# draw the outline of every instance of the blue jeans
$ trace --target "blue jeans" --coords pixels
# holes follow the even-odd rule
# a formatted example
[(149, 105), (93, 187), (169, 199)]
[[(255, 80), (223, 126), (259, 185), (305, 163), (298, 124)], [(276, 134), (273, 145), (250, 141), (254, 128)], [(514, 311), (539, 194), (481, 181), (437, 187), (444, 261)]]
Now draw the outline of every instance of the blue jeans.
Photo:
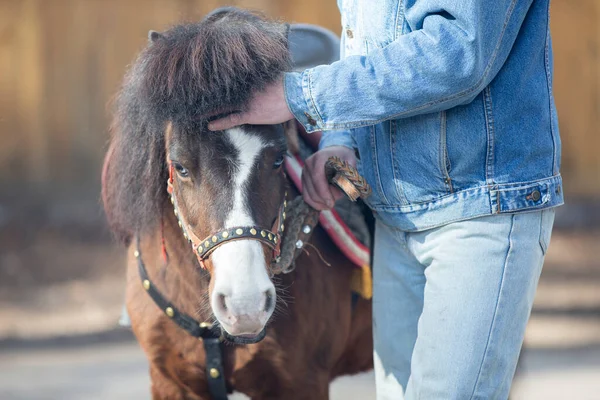
[(388, 226), (377, 220), (374, 259), (374, 287), (373, 308), (374, 350), (377, 399), (423, 399), (428, 400), (507, 399), (509, 392), (554, 221), (554, 209), (540, 211), (490, 216), (452, 223), (438, 228), (420, 232), (405, 232)]

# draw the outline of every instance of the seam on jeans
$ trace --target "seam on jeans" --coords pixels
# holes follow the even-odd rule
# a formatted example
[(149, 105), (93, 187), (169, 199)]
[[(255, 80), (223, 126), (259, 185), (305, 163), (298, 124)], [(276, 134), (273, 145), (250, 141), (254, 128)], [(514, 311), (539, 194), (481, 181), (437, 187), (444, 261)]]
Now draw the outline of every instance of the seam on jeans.
[(554, 210), (550, 209), (543, 209), (540, 214), (540, 233), (539, 242), (542, 252), (542, 256), (545, 257), (547, 253), (550, 242), (551, 233), (554, 219), (551, 217), (549, 217), (549, 213), (554, 213)]
[(547, 247), (545, 246), (544, 233), (544, 214), (546, 210), (542, 210), (540, 213), (540, 222), (539, 235), (538, 242), (540, 246), (542, 252), (542, 256), (545, 256), (546, 251)]
[(386, 225), (386, 229), (390, 230), (394, 239), (398, 242), (400, 242), (401, 246), (414, 260), (418, 262), (412, 251), (409, 247), (408, 243), (409, 237), (409, 232), (404, 231), (400, 229), (391, 227), (387, 225), (378, 218), (376, 217), (377, 222), (383, 225)]
[(508, 263), (513, 247), (513, 241), (512, 243), (515, 220), (515, 213), (511, 217), (511, 223), (508, 240), (508, 247), (502, 271), (502, 276), (498, 290), (495, 308), (493, 317), (491, 322), (487, 340), (485, 348), (474, 386), (473, 391), (470, 397), (471, 400), (474, 398), (481, 376), (483, 368), (487, 358), (487, 354), (492, 335), (496, 321), (500, 300), (500, 298), (504, 284), (505, 276)]

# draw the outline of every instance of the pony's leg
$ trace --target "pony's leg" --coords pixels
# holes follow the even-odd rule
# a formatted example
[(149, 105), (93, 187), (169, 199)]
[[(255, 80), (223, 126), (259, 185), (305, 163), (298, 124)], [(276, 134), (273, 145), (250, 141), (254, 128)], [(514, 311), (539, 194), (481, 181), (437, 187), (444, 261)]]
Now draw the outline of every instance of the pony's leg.
[(194, 394), (187, 390), (162, 372), (161, 369), (155, 366), (150, 366), (151, 388), (152, 400), (208, 400), (210, 397), (204, 397)]
[[(248, 392), (240, 388), (241, 392), (246, 394), (253, 400), (329, 400), (329, 371), (321, 369), (301, 368), (303, 369), (291, 371), (292, 380), (287, 379), (283, 380), (279, 379), (277, 371), (268, 372), (272, 378), (262, 379), (257, 379), (256, 375), (251, 377), (254, 383)], [(260, 384), (264, 381), (264, 385)]]
[(151, 388), (152, 398), (153, 400), (174, 399), (184, 399), (183, 395), (181, 392), (180, 388), (177, 387), (173, 381), (168, 378), (162, 373), (158, 367), (150, 367)]
[(318, 382), (313, 380), (312, 377), (307, 379), (304, 377), (298, 377), (299, 386), (295, 387), (274, 394), (274, 393), (252, 397), (252, 400), (279, 400), (283, 399), (288, 400), (329, 400), (329, 379), (328, 374), (323, 374), (323, 377), (317, 378)]
[(370, 300), (366, 300), (361, 298), (357, 302), (354, 308), (350, 329), (350, 334), (344, 352), (335, 365), (331, 372), (331, 381), (339, 376), (344, 375), (353, 374), (369, 370), (373, 368), (373, 346), (372, 323), (372, 304)]

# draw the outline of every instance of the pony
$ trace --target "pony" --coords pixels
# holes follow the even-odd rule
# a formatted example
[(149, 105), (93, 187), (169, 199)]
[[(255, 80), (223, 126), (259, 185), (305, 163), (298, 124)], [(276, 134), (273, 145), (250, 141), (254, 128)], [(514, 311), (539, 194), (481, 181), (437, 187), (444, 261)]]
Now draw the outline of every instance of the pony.
[[(291, 273), (274, 274), (270, 266), (279, 259), (279, 244), (285, 237), (285, 215), (290, 199), (299, 194), (288, 182), (282, 167), (291, 133), (282, 126), (243, 126), (220, 132), (210, 132), (206, 126), (211, 119), (243, 108), (253, 93), (280, 78), (290, 67), (286, 25), (267, 19), (261, 14), (236, 8), (217, 9), (198, 23), (177, 25), (162, 33), (150, 31), (148, 44), (130, 68), (115, 100), (110, 142), (104, 164), (102, 196), (108, 222), (117, 239), (127, 247), (126, 307), (131, 319), (133, 332), (149, 360), (152, 399), (197, 399), (226, 398), (226, 393), (241, 392), (254, 399), (328, 399), (329, 383), (337, 376), (365, 371), (372, 368), (371, 300), (351, 301), (350, 286), (352, 267), (320, 227), (315, 227), (309, 242), (332, 266), (325, 266), (315, 252), (300, 254)], [(218, 380), (225, 389), (219, 395)]]

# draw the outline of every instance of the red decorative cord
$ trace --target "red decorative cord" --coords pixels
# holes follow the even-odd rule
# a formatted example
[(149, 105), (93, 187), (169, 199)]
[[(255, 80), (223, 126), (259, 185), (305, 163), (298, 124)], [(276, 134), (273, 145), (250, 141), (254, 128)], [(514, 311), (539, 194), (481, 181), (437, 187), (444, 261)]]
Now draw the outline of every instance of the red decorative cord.
[(161, 245), (162, 253), (165, 264), (168, 264), (168, 254), (166, 249), (166, 245), (164, 233), (164, 226), (163, 215), (161, 211)]

